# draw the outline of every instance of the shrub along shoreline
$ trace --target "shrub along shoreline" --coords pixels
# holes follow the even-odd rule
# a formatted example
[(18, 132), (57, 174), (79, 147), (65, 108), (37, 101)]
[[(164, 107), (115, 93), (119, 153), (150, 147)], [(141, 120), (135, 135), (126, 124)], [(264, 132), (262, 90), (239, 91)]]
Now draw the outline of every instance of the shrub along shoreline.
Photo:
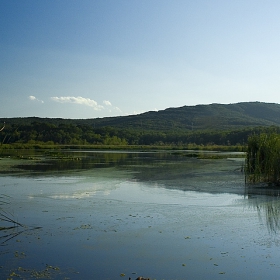
[(56, 144), (40, 143), (14, 143), (12, 144), (3, 144), (0, 146), (0, 150), (21, 149), (59, 149), (63, 150), (67, 149), (72, 150), (70, 149), (77, 150), (85, 150), (89, 149), (96, 150), (197, 150), (218, 151), (246, 152), (246, 147), (242, 145), (199, 145), (195, 144), (173, 145), (109, 145), (97, 144), (75, 145), (71, 144), (67, 145)]

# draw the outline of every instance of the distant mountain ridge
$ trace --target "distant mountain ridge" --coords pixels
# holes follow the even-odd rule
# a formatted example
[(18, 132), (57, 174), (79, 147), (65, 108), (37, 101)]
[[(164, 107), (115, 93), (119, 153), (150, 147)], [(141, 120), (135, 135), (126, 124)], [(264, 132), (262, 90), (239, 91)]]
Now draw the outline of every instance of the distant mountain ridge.
[(169, 108), (159, 111), (152, 111), (136, 115), (87, 120), (87, 122), (92, 122), (96, 127), (111, 126), (119, 128), (135, 128), (163, 130), (177, 129), (188, 130), (197, 130), (212, 129), (216, 130), (231, 129), (237, 129), (246, 127), (267, 126), (280, 126), (280, 104), (259, 102), (241, 102), (243, 103), (225, 104), (219, 104), (215, 103), (207, 105), (186, 106), (175, 108)]
[(220, 104), (216, 103), (205, 105), (186, 106), (175, 108), (168, 108), (164, 110), (156, 111), (151, 111), (136, 115), (113, 117), (98, 118), (92, 119), (73, 119), (51, 118), (25, 117), (27, 118), (1, 118), (0, 122), (25, 124), (29, 124), (33, 122), (47, 122), (56, 124), (61, 123), (83, 124), (92, 126), (98, 128), (109, 126), (120, 129), (136, 129), (164, 131), (175, 130), (215, 130), (238, 129), (247, 127), (268, 126), (280, 126), (280, 104), (275, 103), (253, 102), (240, 102), (242, 103), (224, 104)]

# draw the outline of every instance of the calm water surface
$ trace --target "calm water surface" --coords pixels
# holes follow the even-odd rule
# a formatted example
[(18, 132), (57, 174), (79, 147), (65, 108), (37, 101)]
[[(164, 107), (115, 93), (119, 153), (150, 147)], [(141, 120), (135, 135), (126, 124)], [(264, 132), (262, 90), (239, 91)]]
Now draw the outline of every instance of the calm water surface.
[(197, 158), (197, 154), (161, 152), (140, 153), (132, 152), (77, 152), (65, 152), (60, 155), (32, 155), (31, 159), (24, 155), (20, 161), (7, 158), (0, 159), (0, 194), (9, 195), (5, 199), (9, 204), (2, 206), (8, 215), (25, 226), (1, 232), (0, 278), (27, 279), (120, 279), (135, 279), (140, 276), (158, 279), (278, 279), (280, 270), (280, 247), (279, 228), (280, 202), (277, 190), (252, 186), (245, 186), (242, 170), (243, 160), (231, 154), (222, 159)]

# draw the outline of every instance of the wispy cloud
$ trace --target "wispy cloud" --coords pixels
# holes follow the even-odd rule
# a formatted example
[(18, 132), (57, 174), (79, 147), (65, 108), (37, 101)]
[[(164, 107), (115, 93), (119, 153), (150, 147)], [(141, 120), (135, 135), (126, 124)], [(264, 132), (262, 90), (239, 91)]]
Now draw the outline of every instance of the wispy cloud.
[(98, 105), (98, 103), (94, 100), (87, 98), (82, 97), (80, 96), (76, 97), (70, 96), (66, 96), (62, 97), (51, 97), (51, 101), (52, 100), (56, 102), (63, 103), (71, 103), (83, 105), (88, 106), (94, 108), (94, 110), (100, 110), (104, 108), (102, 105)]
[(107, 109), (110, 113), (115, 113), (119, 114), (117, 113), (122, 113), (122, 110), (119, 108), (115, 106), (113, 106), (111, 102), (107, 100), (105, 100), (104, 99), (103, 104), (106, 105)]
[(44, 103), (44, 101), (38, 99), (34, 96), (30, 95), (29, 98), (29, 100), (34, 101), (35, 101), (39, 102)]
[(112, 105), (112, 103), (108, 100), (104, 100), (103, 103), (104, 106), (100, 105), (94, 100), (89, 98), (85, 98), (80, 96), (76, 97), (72, 96), (63, 96), (59, 97), (51, 97), (51, 100), (55, 102), (64, 103), (69, 103), (82, 105), (92, 107), (94, 110), (99, 111), (103, 110), (103, 114), (107, 112), (110, 115), (118, 115), (122, 113), (122, 111), (121, 109), (117, 107)]
[(107, 106), (112, 106), (111, 102), (106, 100), (105, 101), (104, 99), (103, 104)]

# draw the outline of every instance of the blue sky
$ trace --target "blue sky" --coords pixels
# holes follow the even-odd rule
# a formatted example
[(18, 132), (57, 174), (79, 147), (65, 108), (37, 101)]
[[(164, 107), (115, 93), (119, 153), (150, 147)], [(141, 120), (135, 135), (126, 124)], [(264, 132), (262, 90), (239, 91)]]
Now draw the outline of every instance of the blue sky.
[(29, 117), (92, 118), (136, 114), (148, 111), (188, 105), (219, 103), (227, 104), (248, 101), (256, 101), (280, 103), (280, 1), (240, 0), (198, 0), (194, 1), (182, 0), (55, 0), (0, 0), (0, 84), (1, 104), (0, 117)]

